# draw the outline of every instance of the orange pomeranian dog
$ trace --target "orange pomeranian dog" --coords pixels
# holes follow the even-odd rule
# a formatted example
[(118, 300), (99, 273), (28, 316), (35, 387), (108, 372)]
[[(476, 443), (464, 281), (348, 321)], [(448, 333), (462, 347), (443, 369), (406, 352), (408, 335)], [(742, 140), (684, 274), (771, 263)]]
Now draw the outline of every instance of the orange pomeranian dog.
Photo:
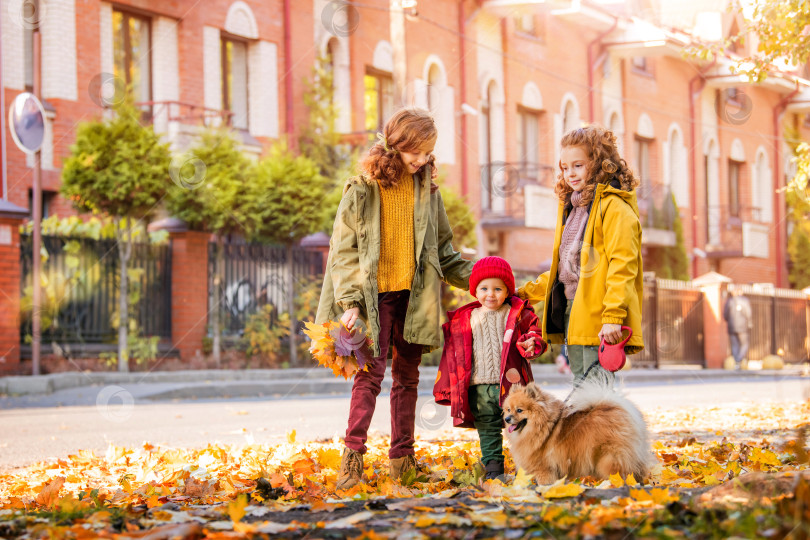
[(549, 484), (563, 477), (574, 478), (588, 476), (606, 479), (612, 474), (619, 473), (624, 477), (632, 473), (637, 480), (646, 478), (652, 465), (655, 461), (649, 449), (647, 429), (640, 411), (630, 402), (610, 388), (587, 382), (574, 391), (566, 407), (563, 402), (542, 390), (534, 382), (524, 386), (514, 385), (503, 404), (504, 418), (507, 428), (507, 435), (515, 465), (534, 477), (539, 484)]

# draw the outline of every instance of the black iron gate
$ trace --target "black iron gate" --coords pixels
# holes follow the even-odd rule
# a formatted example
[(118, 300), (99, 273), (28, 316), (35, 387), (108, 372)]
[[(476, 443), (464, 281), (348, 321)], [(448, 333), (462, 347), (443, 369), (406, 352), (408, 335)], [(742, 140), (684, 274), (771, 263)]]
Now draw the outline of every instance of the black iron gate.
[(704, 299), (701, 291), (687, 282), (652, 278), (645, 275), (642, 326), (645, 348), (641, 353), (631, 357), (634, 366), (651, 368), (669, 365), (705, 365), (703, 306)]
[[(120, 262), (117, 241), (43, 236), (42, 245), (48, 256), (41, 269), (43, 298), (40, 314), (42, 322), (42, 341), (62, 343), (114, 343), (117, 339), (117, 331), (112, 322), (118, 311)], [(137, 307), (137, 319), (141, 335), (171, 338), (171, 250), (168, 244), (161, 245), (134, 243), (129, 264), (130, 269), (141, 269), (140, 284), (141, 297)], [(23, 294), (23, 313), (20, 329), (22, 343), (32, 334), (30, 302), (32, 279), (32, 236), (21, 234), (21, 282)]]
[(767, 288), (754, 285), (737, 285), (730, 288), (738, 288), (751, 303), (753, 324), (751, 331), (748, 358), (754, 360), (760, 360), (771, 354), (779, 355), (786, 362), (793, 364), (808, 361), (808, 329), (807, 325), (808, 299), (801, 291)]
[[(221, 286), (222, 296), (221, 312), (222, 318), (222, 334), (226, 336), (237, 336), (242, 334), (247, 317), (257, 311), (259, 307), (270, 303), (274, 308), (274, 314), (286, 312), (286, 293), (288, 284), (287, 251), (285, 247), (274, 245), (225, 243), (224, 248), (224, 279)], [(293, 262), (291, 282), (295, 288), (307, 281), (322, 280), (324, 268), (321, 252), (295, 247), (292, 251)], [(214, 280), (216, 257), (216, 243), (212, 242), (209, 246), (209, 310), (214, 310)]]

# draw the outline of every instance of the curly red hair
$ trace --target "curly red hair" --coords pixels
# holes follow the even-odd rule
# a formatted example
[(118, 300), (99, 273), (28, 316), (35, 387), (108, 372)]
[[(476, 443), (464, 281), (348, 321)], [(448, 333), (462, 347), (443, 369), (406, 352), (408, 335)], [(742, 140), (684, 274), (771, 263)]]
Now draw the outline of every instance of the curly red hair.
[[(437, 137), (437, 131), (434, 119), (427, 110), (419, 108), (404, 108), (394, 114), (385, 125), (383, 133), (388, 149), (380, 142), (375, 143), (360, 164), (361, 168), (369, 177), (377, 179), (382, 188), (394, 187), (405, 171), (405, 165), (400, 156), (400, 152), (409, 152), (432, 151), (435, 145)], [(416, 173), (421, 175), (425, 167), (434, 167), (435, 158), (432, 154), (425, 165)]]
[[(562, 148), (576, 146), (581, 147), (589, 157), (589, 177), (585, 186), (582, 191), (582, 204), (586, 205), (594, 199), (594, 194), (598, 184), (610, 184), (614, 179), (618, 181), (622, 190), (631, 191), (639, 185), (639, 181), (635, 176), (625, 160), (619, 155), (616, 136), (609, 129), (597, 124), (592, 124), (572, 130), (564, 135), (560, 144)], [(558, 198), (568, 204), (573, 190), (565, 181), (563, 175), (560, 171), (557, 175), (557, 182), (555, 186), (555, 192)]]

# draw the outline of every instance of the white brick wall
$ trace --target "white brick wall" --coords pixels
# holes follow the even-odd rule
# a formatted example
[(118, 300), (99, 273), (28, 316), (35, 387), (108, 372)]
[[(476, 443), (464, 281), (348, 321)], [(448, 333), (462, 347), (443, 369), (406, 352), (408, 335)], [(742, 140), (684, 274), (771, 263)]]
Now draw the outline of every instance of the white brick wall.
[(209, 26), (204, 26), (203, 31), (204, 84), (204, 99), (205, 107), (218, 110), (222, 109), (221, 70), (221, 58), (220, 29)]
[(248, 50), (248, 74), (249, 124), (251, 134), (255, 136), (272, 137), (279, 137), (279, 99), (278, 90), (280, 83), (278, 76), (277, 46), (273, 43), (262, 41), (250, 43)]
[(100, 72), (112, 75), (114, 72), (114, 47), (113, 28), (112, 5), (101, 1), (100, 6), (99, 22), (100, 28)]
[(13, 8), (20, 4), (20, 0), (0, 0), (0, 21), (2, 21), (2, 58), (3, 62), (2, 71), (2, 86), (10, 89), (19, 90), (24, 90), (24, 69), (23, 28), (19, 21), (15, 21), (9, 12), (9, 8)]
[[(152, 61), (153, 101), (179, 101), (179, 70), (177, 24), (176, 20), (164, 17), (154, 17), (152, 21)], [(154, 109), (155, 119), (155, 130), (159, 133), (165, 133), (168, 129), (168, 106), (160, 105)]]
[[(324, 11), (329, 8), (329, 13), (333, 13), (334, 5), (329, 6), (331, 0), (314, 0), (313, 5), (314, 43), (319, 44), (318, 55), (325, 55), (328, 42), (333, 39), (337, 41), (338, 45), (335, 50), (334, 67), (334, 99), (338, 109), (336, 124), (336, 131), (340, 133), (348, 133), (352, 132), (351, 119), (351, 82), (349, 48), (349, 41), (347, 37), (342, 35), (335, 35), (327, 29), (323, 21)], [(327, 21), (331, 20), (327, 16)]]
[[(42, 94), (45, 99), (58, 98), (76, 101), (78, 96), (77, 79), (77, 64), (75, 0), (39, 0), (45, 4), (46, 8), (41, 24), (42, 38)], [(87, 88), (81, 90), (86, 92)]]

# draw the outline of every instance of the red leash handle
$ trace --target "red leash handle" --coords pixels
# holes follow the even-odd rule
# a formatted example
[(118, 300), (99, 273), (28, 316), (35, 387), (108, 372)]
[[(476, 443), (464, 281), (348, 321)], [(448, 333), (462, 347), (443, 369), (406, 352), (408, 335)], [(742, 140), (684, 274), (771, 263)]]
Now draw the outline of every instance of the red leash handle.
[(598, 351), (598, 358), (599, 362), (604, 369), (613, 372), (620, 370), (626, 364), (626, 356), (624, 348), (631, 337), (633, 333), (631, 328), (627, 326), (621, 326), (622, 331), (627, 330), (629, 335), (622, 341), (616, 344), (609, 344), (602, 338)]

